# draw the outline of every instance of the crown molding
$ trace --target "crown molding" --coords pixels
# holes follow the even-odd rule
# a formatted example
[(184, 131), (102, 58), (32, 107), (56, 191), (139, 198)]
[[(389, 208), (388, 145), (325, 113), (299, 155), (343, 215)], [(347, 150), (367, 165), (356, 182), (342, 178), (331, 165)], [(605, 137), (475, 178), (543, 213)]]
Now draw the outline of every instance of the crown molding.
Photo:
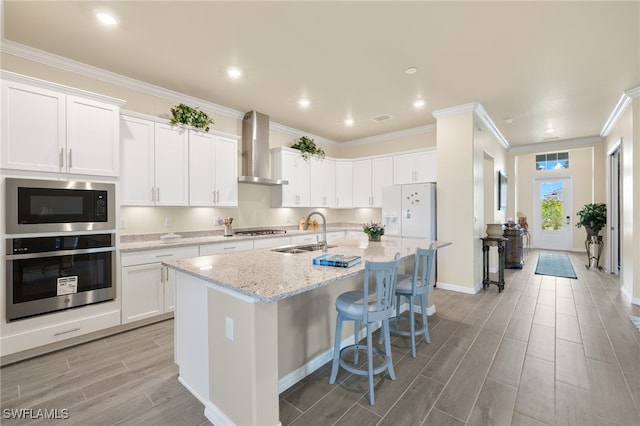
[(421, 126), (413, 128), (367, 137), (353, 140), (340, 144), (340, 146), (354, 146), (361, 145), (383, 141), (395, 139), (402, 137), (435, 132), (436, 127), (433, 123), (429, 125)]
[(271, 129), (296, 136), (296, 137), (305, 136), (312, 138), (314, 141), (326, 144), (332, 145), (339, 146), (340, 144), (334, 141), (318, 135), (308, 133), (298, 129), (290, 127), (274, 122), (270, 122), (269, 125), (270, 129)]
[(3, 39), (0, 48), (2, 53), (15, 56), (91, 78), (168, 100), (172, 102), (190, 104), (220, 115), (241, 120), (245, 116), (242, 112), (171, 90), (147, 83), (89, 65), (64, 57), (7, 40)]
[(474, 112), (478, 118), (482, 120), (485, 125), (493, 134), (503, 146), (505, 149), (509, 150), (510, 146), (508, 142), (498, 129), (480, 103), (475, 102), (465, 104), (449, 108), (447, 108), (435, 111), (431, 114), (437, 119), (457, 115), (463, 113)]
[(517, 146), (510, 148), (509, 153), (517, 154), (547, 151), (553, 152), (571, 148), (601, 143), (605, 140), (600, 136), (596, 135), (592, 136), (578, 138), (559, 140), (550, 141)]

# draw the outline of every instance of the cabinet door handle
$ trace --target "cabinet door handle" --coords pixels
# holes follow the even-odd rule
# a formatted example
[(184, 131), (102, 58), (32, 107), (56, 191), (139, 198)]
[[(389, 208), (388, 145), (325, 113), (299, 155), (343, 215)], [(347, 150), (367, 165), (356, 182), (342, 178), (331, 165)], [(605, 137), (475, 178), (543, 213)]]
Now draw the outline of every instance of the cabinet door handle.
[(72, 166), (72, 149), (70, 148), (68, 152), (68, 168), (70, 169)]
[(151, 201), (154, 202), (155, 202), (155, 189), (153, 186), (151, 189)]
[(218, 191), (217, 189), (216, 194), (216, 203), (219, 203), (220, 199), (219, 189)]
[(227, 250), (236, 249), (236, 246), (233, 246), (229, 247), (224, 247), (223, 250)]
[(64, 166), (64, 151), (61, 147), (59, 155), (59, 165), (62, 169)]
[(156, 190), (156, 201), (159, 202), (160, 200), (159, 191), (159, 187), (157, 187)]
[(166, 254), (156, 255), (156, 258), (169, 257), (173, 255), (169, 253), (170, 254)]

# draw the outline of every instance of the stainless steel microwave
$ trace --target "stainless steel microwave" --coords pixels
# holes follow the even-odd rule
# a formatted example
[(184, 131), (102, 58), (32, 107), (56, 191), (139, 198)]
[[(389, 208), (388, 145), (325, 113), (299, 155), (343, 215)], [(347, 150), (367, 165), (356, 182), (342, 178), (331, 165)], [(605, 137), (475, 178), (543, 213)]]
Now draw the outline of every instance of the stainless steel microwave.
[(7, 178), (5, 187), (6, 193), (6, 233), (11, 234), (76, 231), (115, 230), (115, 185), (108, 183), (99, 183), (75, 181), (59, 181)]

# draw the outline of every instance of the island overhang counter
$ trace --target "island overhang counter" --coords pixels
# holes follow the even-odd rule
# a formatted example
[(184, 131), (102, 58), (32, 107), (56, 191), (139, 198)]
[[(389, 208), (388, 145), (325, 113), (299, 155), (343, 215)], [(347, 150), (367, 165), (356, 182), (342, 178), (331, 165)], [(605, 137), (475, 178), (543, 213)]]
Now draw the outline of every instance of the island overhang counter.
[[(363, 233), (363, 237), (352, 237), (331, 241), (336, 247), (328, 249), (330, 253), (361, 256), (363, 262), (349, 268), (312, 265), (312, 259), (322, 254), (321, 250), (288, 255), (267, 249), (167, 261), (166, 265), (176, 270), (175, 343), (175, 358), (179, 368), (179, 381), (205, 405), (205, 415), (213, 424), (248, 424), (279, 425), (279, 394), (324, 364), (331, 359), (335, 321), (335, 300), (342, 292), (362, 288), (364, 262), (392, 260), (397, 252), (402, 256), (401, 272), (409, 273), (416, 247), (442, 248), (450, 243), (414, 238), (384, 237), (381, 242), (369, 242)], [(345, 343), (353, 340), (353, 329), (346, 329), (342, 337)], [(429, 314), (436, 309), (429, 299)]]

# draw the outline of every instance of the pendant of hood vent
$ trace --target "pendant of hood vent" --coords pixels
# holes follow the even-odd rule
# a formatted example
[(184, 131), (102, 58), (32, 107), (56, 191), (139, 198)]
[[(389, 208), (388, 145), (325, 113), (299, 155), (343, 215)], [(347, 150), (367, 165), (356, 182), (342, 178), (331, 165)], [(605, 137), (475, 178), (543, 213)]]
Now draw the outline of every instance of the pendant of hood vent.
[(251, 111), (246, 113), (243, 119), (242, 144), (242, 175), (238, 179), (238, 183), (248, 183), (273, 186), (276, 185), (285, 185), (289, 182), (285, 180), (271, 178), (270, 167), (269, 134), (269, 116), (255, 111)]

